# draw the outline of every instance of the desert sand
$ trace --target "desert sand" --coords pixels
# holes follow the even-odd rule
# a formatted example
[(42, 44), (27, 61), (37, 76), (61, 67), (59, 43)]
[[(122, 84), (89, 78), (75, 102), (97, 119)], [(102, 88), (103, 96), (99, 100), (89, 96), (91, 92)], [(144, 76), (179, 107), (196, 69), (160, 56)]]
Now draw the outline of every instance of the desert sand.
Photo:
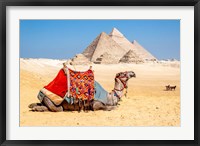
[[(95, 76), (95, 80), (99, 82), (107, 91), (111, 91), (114, 86), (114, 78), (117, 73), (123, 71), (135, 71), (136, 77), (129, 80), (128, 85), (129, 85), (127, 97), (122, 97), (120, 104), (115, 110), (109, 111), (89, 111), (88, 113), (84, 112), (70, 111), (56, 113), (52, 112), (32, 112), (28, 107), (29, 103), (40, 102), (37, 98), (38, 91), (54, 79), (58, 72), (62, 67), (63, 60), (37, 59), (20, 59), (20, 126), (180, 126), (180, 69), (178, 61), (174, 62), (146, 63), (142, 64), (116, 64), (114, 65), (92, 64)], [(175, 91), (165, 91), (165, 86), (169, 84), (178, 86)], [(75, 66), (76, 70), (84, 71), (88, 69), (90, 65), (78, 66)], [(74, 67), (69, 65), (72, 70)]]

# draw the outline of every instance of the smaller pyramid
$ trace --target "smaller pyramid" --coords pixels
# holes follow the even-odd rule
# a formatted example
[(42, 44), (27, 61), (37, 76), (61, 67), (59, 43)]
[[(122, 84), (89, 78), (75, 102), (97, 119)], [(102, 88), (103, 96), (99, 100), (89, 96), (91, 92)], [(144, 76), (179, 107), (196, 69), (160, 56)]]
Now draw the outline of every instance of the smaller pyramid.
[(87, 58), (82, 54), (76, 54), (74, 58), (71, 59), (71, 64), (74, 65), (87, 65), (91, 63), (88, 58)]
[(97, 58), (96, 61), (93, 62), (96, 64), (115, 64), (119, 62), (119, 60), (114, 57), (110, 54), (106, 52), (104, 53), (101, 55), (99, 55), (101, 56)]
[(157, 59), (150, 53), (141, 45), (135, 40), (134, 39), (133, 44), (137, 50), (137, 55), (141, 57), (139, 58), (143, 58), (143, 60), (148, 61), (156, 61)]
[(118, 61), (121, 63), (143, 63), (143, 60), (136, 54), (134, 50), (130, 50)]

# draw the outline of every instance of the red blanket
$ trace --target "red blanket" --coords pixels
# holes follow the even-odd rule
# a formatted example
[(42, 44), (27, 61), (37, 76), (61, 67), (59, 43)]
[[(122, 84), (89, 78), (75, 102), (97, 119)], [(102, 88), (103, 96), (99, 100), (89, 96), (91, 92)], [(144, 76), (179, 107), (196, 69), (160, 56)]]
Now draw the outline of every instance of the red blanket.
[(66, 93), (68, 88), (67, 85), (67, 78), (63, 69), (61, 69), (58, 73), (54, 80), (51, 82), (46, 86), (43, 87), (46, 88), (46, 89), (63, 98), (64, 97)]

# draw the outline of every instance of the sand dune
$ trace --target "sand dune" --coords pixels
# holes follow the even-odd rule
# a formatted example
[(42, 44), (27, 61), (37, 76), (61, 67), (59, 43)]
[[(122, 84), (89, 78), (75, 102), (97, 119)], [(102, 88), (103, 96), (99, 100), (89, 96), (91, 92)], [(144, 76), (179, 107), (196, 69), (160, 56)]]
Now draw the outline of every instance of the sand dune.
[[(136, 73), (136, 78), (129, 79), (128, 98), (123, 97), (123, 98), (118, 107), (112, 111), (89, 111), (88, 113), (82, 112), (81, 113), (68, 111), (69, 112), (52, 113), (54, 112), (35, 112), (29, 111), (28, 105), (34, 102), (38, 102), (37, 95), (39, 90), (45, 85), (52, 81), (62, 66), (63, 60), (37, 59), (20, 59), (20, 126), (180, 126), (180, 69), (178, 61), (172, 62), (146, 63), (144, 64), (120, 64), (114, 65), (92, 64), (96, 80), (108, 91), (112, 90), (114, 86), (114, 78), (117, 72), (132, 70)], [(166, 85), (177, 85), (176, 91), (164, 91)], [(90, 67), (78, 65), (75, 66), (76, 70), (86, 70)], [(68, 67), (74, 69), (72, 65)]]

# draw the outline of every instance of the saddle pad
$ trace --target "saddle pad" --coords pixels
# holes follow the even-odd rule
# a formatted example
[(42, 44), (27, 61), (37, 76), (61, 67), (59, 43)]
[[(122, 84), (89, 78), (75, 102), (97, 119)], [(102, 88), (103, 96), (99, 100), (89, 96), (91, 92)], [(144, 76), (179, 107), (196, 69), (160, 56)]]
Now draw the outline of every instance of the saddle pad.
[[(40, 94), (41, 93), (45, 94), (43, 95), (46, 96), (56, 105), (60, 105), (63, 101), (64, 99), (63, 98), (59, 96), (44, 88), (40, 90)], [(38, 95), (38, 97), (42, 97), (41, 96), (41, 95)], [(41, 101), (40, 98), (39, 99), (41, 102), (43, 99)]]
[(108, 93), (96, 80), (95, 82), (95, 96), (94, 100), (96, 100), (100, 101), (106, 105), (108, 101), (107, 98)]
[(57, 95), (63, 98), (64, 98), (68, 88), (67, 82), (67, 78), (65, 73), (63, 69), (61, 69), (58, 73), (57, 75), (52, 82), (51, 82), (46, 86), (44, 86), (44, 88)]
[(89, 70), (84, 72), (74, 71), (68, 68), (70, 77), (70, 95), (71, 97), (80, 99), (85, 100), (90, 100), (94, 99), (94, 75), (92, 70)]

